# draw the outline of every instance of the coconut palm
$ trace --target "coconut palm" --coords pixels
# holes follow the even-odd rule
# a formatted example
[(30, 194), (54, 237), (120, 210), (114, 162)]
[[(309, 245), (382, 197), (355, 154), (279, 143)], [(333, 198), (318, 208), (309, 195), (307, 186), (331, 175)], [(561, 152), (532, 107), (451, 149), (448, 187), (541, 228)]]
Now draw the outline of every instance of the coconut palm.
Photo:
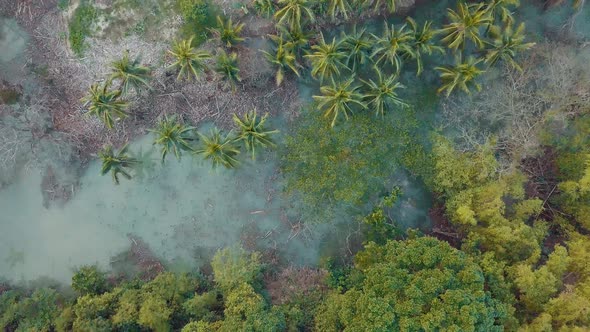
[(276, 20), (278, 25), (288, 25), (292, 29), (301, 29), (302, 21), (306, 16), (312, 23), (315, 19), (311, 5), (312, 5), (309, 0), (278, 0), (278, 3), (281, 8), (274, 14)]
[(266, 17), (270, 17), (275, 13), (276, 9), (273, 1), (271, 0), (254, 0), (252, 4), (255, 9), (259, 15)]
[(488, 24), (492, 21), (488, 13), (485, 9), (485, 4), (481, 3), (469, 5), (462, 2), (458, 3), (458, 11), (456, 12), (452, 9), (447, 9), (449, 18), (451, 22), (443, 27), (440, 31), (445, 36), (441, 39), (451, 49), (456, 50), (460, 48), (464, 50), (465, 44), (467, 39), (471, 40), (478, 48), (482, 48), (484, 44), (483, 40), (480, 34), (480, 29), (483, 25)]
[(335, 125), (338, 116), (342, 113), (347, 120), (348, 118), (348, 114), (353, 112), (353, 107), (358, 107), (365, 110), (368, 106), (362, 101), (363, 95), (358, 92), (359, 86), (352, 86), (355, 77), (352, 77), (337, 84), (332, 79), (332, 85), (328, 86), (323, 86), (319, 89), (322, 95), (313, 97), (318, 103), (318, 109), (324, 111), (324, 117), (332, 117), (331, 128)]
[(215, 67), (215, 71), (220, 74), (226, 85), (230, 87), (235, 92), (237, 82), (242, 81), (239, 75), (239, 71), (237, 60), (237, 53), (232, 53), (228, 55), (225, 51), (220, 49), (218, 52), (216, 65)]
[(186, 126), (177, 120), (176, 116), (170, 117), (165, 115), (158, 123), (155, 129), (149, 130), (156, 136), (153, 144), (161, 146), (161, 160), (163, 164), (167, 155), (172, 152), (179, 161), (181, 157), (182, 151), (192, 151), (193, 149), (190, 144), (193, 139), (191, 133), (196, 128)]
[(97, 84), (92, 85), (87, 96), (81, 99), (88, 106), (89, 114), (92, 114), (100, 118), (105, 125), (109, 128), (113, 128), (114, 122), (128, 117), (129, 115), (126, 110), (128, 104), (120, 98), (122, 93), (121, 90), (109, 90), (111, 82), (107, 81), (101, 87)]
[(398, 0), (375, 0), (374, 3), (374, 11), (376, 12), (380, 10), (383, 4), (386, 6), (390, 14), (391, 14), (395, 13), (396, 9), (396, 1)]
[(231, 132), (223, 138), (218, 128), (213, 128), (208, 136), (199, 133), (201, 140), (203, 146), (199, 149), (195, 150), (195, 153), (203, 155), (204, 158), (212, 161), (214, 167), (221, 165), (227, 168), (233, 168), (237, 163), (237, 159), (234, 158), (239, 154), (239, 149), (234, 143), (235, 139), (231, 137)]
[(107, 146), (100, 151), (98, 155), (102, 162), (101, 175), (105, 175), (110, 172), (112, 176), (114, 183), (118, 185), (120, 183), (119, 176), (120, 175), (129, 180), (132, 178), (129, 169), (136, 166), (138, 164), (138, 160), (132, 157), (127, 154), (128, 146), (126, 143), (116, 154), (113, 150), (112, 146)]
[(480, 92), (482, 86), (474, 80), (485, 71), (478, 68), (477, 65), (484, 60), (482, 59), (476, 59), (473, 57), (469, 57), (465, 62), (458, 62), (455, 66), (447, 67), (437, 67), (436, 70), (440, 71), (440, 76), (444, 84), (439, 88), (437, 92), (440, 93), (444, 91), (447, 97), (457, 88), (461, 89), (468, 94), (470, 94), (470, 88), (473, 87)]
[(341, 39), (341, 49), (347, 54), (346, 65), (353, 71), (357, 71), (361, 65), (364, 65), (371, 60), (370, 55), (372, 47), (372, 43), (364, 27), (358, 32), (355, 24), (351, 33), (347, 35), (348, 34), (343, 33)]
[(376, 82), (370, 79), (366, 81), (364, 80), (360, 80), (364, 83), (366, 90), (364, 98), (370, 108), (374, 109), (377, 115), (383, 116), (386, 111), (390, 111), (394, 107), (406, 107), (409, 105), (398, 97), (396, 90), (404, 88), (406, 87), (399, 82), (398, 83), (396, 75), (390, 75), (384, 78), (380, 69), (375, 66), (375, 70), (377, 74), (377, 80)]
[(524, 43), (524, 30), (525, 26), (522, 22), (515, 31), (509, 24), (503, 32), (499, 26), (492, 26), (490, 29), (489, 34), (492, 39), (492, 42), (488, 43), (490, 46), (485, 57), (485, 63), (491, 66), (496, 64), (500, 60), (510, 65), (517, 70), (522, 71), (522, 69), (514, 59), (517, 54), (518, 53), (529, 49), (535, 45), (535, 43)]
[(413, 54), (413, 50), (411, 47), (412, 37), (413, 37), (411, 32), (405, 30), (406, 25), (405, 24), (396, 30), (393, 24), (390, 26), (385, 22), (385, 26), (382, 37), (371, 34), (376, 41), (376, 45), (371, 57), (376, 59), (375, 63), (378, 64), (384, 61), (390, 62), (398, 73), (401, 69), (402, 63), (401, 56), (406, 55)]
[(235, 113), (233, 117), (234, 122), (238, 128), (237, 140), (243, 141), (247, 151), (251, 152), (252, 156), (252, 159), (255, 159), (256, 146), (267, 147), (271, 147), (276, 146), (270, 136), (273, 134), (278, 133), (278, 130), (266, 130), (265, 125), (268, 115), (267, 113), (259, 119), (255, 109), (245, 114), (243, 118), (239, 118)]
[(262, 51), (262, 52), (270, 63), (277, 69), (275, 77), (277, 86), (281, 84), (284, 78), (286, 70), (290, 70), (294, 72), (299, 77), (299, 73), (297, 69), (298, 65), (296, 61), (296, 56), (289, 49), (285, 47), (282, 38), (280, 38), (275, 48), (270, 52)]
[(407, 17), (406, 20), (413, 37), (411, 44), (412, 53), (407, 54), (407, 56), (415, 59), (417, 66), (417, 75), (421, 74), (423, 70), (423, 66), (422, 55), (430, 55), (435, 52), (438, 52), (444, 55), (445, 51), (444, 48), (435, 44), (434, 38), (438, 32), (430, 27), (433, 22), (426, 21), (422, 27), (420, 28), (417, 24), (411, 17)]
[(120, 89), (124, 95), (132, 88), (138, 93), (143, 88), (149, 88), (148, 80), (149, 80), (151, 73), (151, 69), (146, 66), (142, 66), (140, 62), (140, 57), (136, 57), (133, 61), (129, 57), (129, 52), (125, 50), (122, 59), (115, 61), (111, 63), (111, 74), (109, 79), (112, 80), (116, 79), (121, 81), (121, 85)]
[(304, 32), (300, 29), (288, 29), (279, 25), (278, 29), (279, 31), (277, 35), (268, 35), (272, 40), (277, 43), (278, 43), (280, 39), (284, 41), (284, 47), (291, 51), (297, 56), (301, 55), (301, 51), (307, 49), (311, 33), (307, 32)]
[(334, 37), (331, 43), (326, 43), (323, 34), (321, 33), (317, 44), (311, 47), (312, 53), (305, 55), (306, 58), (310, 59), (312, 67), (311, 73), (313, 77), (319, 78), (321, 82), (325, 78), (332, 78), (337, 75), (340, 75), (340, 68), (346, 68), (346, 66), (340, 61), (346, 58), (346, 54), (340, 48), (340, 43), (337, 43)]
[(488, 26), (488, 30), (496, 21), (499, 16), (502, 23), (507, 24), (513, 24), (513, 19), (512, 12), (507, 7), (512, 6), (516, 7), (519, 6), (520, 2), (519, 0), (488, 0), (486, 3), (485, 10), (488, 14), (491, 20)]
[(193, 76), (196, 80), (204, 73), (207, 68), (205, 61), (211, 58), (211, 54), (205, 51), (199, 51), (192, 47), (192, 38), (185, 40), (175, 41), (173, 45), (172, 50), (168, 50), (168, 53), (172, 55), (175, 59), (174, 63), (170, 65), (170, 68), (178, 69), (177, 81), (183, 78), (190, 80)]
[(222, 42), (228, 48), (233, 46), (240, 42), (244, 41), (244, 38), (240, 37), (240, 34), (243, 29), (244, 25), (243, 23), (239, 23), (233, 24), (231, 17), (225, 21), (221, 16), (217, 16), (217, 27), (210, 29), (214, 36)]
[(341, 15), (345, 18), (348, 19), (348, 11), (350, 8), (350, 4), (349, 6), (348, 0), (328, 0), (328, 13), (333, 20), (336, 16)]

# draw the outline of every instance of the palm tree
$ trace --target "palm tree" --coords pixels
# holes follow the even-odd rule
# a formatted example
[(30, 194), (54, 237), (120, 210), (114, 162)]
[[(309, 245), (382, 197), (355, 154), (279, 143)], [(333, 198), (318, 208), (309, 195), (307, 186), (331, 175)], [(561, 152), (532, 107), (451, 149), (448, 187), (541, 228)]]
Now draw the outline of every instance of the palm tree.
[(275, 76), (277, 87), (281, 84), (283, 80), (285, 75), (285, 71), (289, 69), (299, 76), (299, 73), (297, 69), (298, 65), (296, 61), (296, 56), (288, 49), (284, 45), (283, 41), (281, 37), (272, 53), (267, 52), (262, 50), (262, 52), (270, 63), (278, 69)]
[(235, 139), (231, 137), (231, 132), (223, 138), (220, 132), (217, 128), (211, 130), (209, 137), (200, 133), (199, 133), (202, 143), (202, 148), (195, 150), (195, 153), (203, 155), (205, 159), (208, 159), (212, 161), (214, 167), (221, 165), (227, 168), (233, 168), (238, 163), (236, 157), (240, 150), (234, 144)]
[(270, 38), (277, 43), (281, 40), (285, 41), (283, 46), (289, 50), (297, 56), (301, 55), (301, 51), (307, 48), (309, 41), (311, 33), (307, 32), (304, 32), (300, 29), (288, 29), (279, 25), (278, 29), (279, 31), (278, 35), (269, 35)]
[(278, 0), (278, 4), (282, 7), (274, 15), (278, 25), (286, 24), (292, 29), (300, 29), (302, 21), (305, 15), (312, 23), (315, 20), (314, 15), (309, 0)]
[(259, 15), (266, 17), (270, 17), (274, 14), (276, 9), (273, 1), (271, 0), (254, 0), (253, 2), (253, 6)]
[(126, 110), (128, 104), (124, 101), (120, 99), (122, 93), (121, 90), (113, 90), (109, 91), (110, 81), (106, 81), (100, 88), (98, 84), (92, 84), (88, 95), (81, 99), (87, 106), (89, 103), (89, 114), (97, 115), (109, 129), (113, 128), (114, 122), (128, 117), (129, 115)]
[(328, 12), (332, 19), (334, 19), (337, 15), (341, 14), (344, 18), (348, 19), (348, 11), (350, 7), (348, 1), (346, 0), (328, 0)]
[(491, 66), (496, 64), (500, 59), (521, 72), (522, 68), (518, 65), (514, 59), (517, 54), (518, 53), (529, 49), (535, 45), (535, 43), (524, 43), (524, 30), (525, 26), (522, 22), (515, 31), (512, 29), (512, 25), (508, 25), (503, 32), (497, 25), (490, 28), (489, 34), (492, 39), (492, 42), (488, 43), (491, 47), (487, 52), (485, 59), (485, 62)]
[(132, 88), (137, 92), (139, 92), (141, 88), (149, 88), (148, 80), (152, 71), (149, 67), (140, 65), (140, 57), (136, 57), (133, 61), (129, 57), (129, 52), (125, 51), (122, 59), (112, 62), (111, 67), (111, 75), (109, 79), (112, 80), (117, 79), (121, 81), (121, 87), (120, 89), (124, 95)]
[(512, 12), (506, 7), (513, 6), (517, 7), (520, 3), (520, 0), (488, 0), (485, 7), (485, 11), (487, 12), (491, 19), (488, 25), (488, 30), (496, 21), (499, 16), (501, 21), (501, 22), (505, 24), (513, 24), (513, 19)]
[(240, 42), (245, 40), (239, 36), (244, 27), (244, 23), (237, 23), (234, 25), (231, 18), (224, 21), (221, 16), (217, 16), (217, 27), (210, 29), (215, 36), (217, 38), (229, 48)]
[(417, 66), (417, 75), (421, 74), (423, 70), (423, 63), (422, 58), (423, 54), (430, 55), (435, 52), (446, 53), (443, 47), (437, 45), (434, 41), (437, 31), (431, 28), (432, 22), (426, 21), (421, 29), (411, 17), (407, 17), (406, 20), (413, 37), (411, 49), (412, 48), (413, 52), (406, 55), (409, 57), (415, 58)]
[[(396, 0), (384, 0), (384, 2), (390, 14), (391, 14), (395, 13), (396, 9)], [(380, 10), (383, 4), (382, 5), (382, 0), (375, 0), (374, 3), (374, 11), (376, 12)]]
[(324, 117), (332, 117), (331, 127), (334, 126), (339, 115), (341, 112), (348, 120), (348, 114), (353, 112), (353, 106), (357, 106), (365, 110), (367, 106), (362, 100), (364, 96), (356, 91), (360, 88), (357, 86), (352, 86), (355, 77), (352, 77), (337, 84), (333, 80), (331, 86), (323, 86), (319, 89), (322, 95), (313, 97), (318, 103), (318, 110), (324, 110)]
[(126, 170), (133, 167), (138, 164), (138, 160), (127, 155), (128, 145), (126, 144), (116, 153), (114, 153), (112, 146), (106, 146), (103, 150), (99, 152), (99, 157), (102, 162), (101, 172), (100, 170), (101, 175), (105, 175), (110, 172), (112, 176), (114, 183), (118, 185), (119, 183), (119, 175), (121, 175), (125, 178), (129, 180), (132, 178), (131, 174)]
[(175, 57), (176, 61), (170, 65), (170, 68), (179, 69), (177, 80), (179, 80), (185, 77), (189, 80), (193, 77), (197, 79), (204, 73), (207, 68), (207, 66), (204, 61), (211, 58), (211, 54), (205, 51), (198, 51), (192, 47), (192, 43), (193, 37), (189, 38), (191, 39), (178, 41), (174, 42), (172, 50), (168, 50), (168, 53)]
[(439, 31), (445, 35), (442, 39), (443, 42), (447, 44), (449, 48), (456, 50), (460, 48), (464, 49), (466, 40), (469, 39), (479, 48), (483, 48), (484, 44), (483, 40), (480, 35), (480, 27), (485, 24), (488, 24), (492, 21), (488, 13), (485, 9), (485, 4), (481, 3), (469, 5), (462, 2), (458, 4), (458, 13), (451, 9), (447, 9), (449, 18), (451, 22), (443, 27), (443, 28)]
[(359, 69), (360, 66), (365, 64), (372, 59), (370, 59), (370, 52), (372, 47), (372, 43), (369, 39), (365, 27), (358, 31), (356, 25), (355, 25), (351, 34), (347, 35), (343, 32), (342, 36), (342, 40), (341, 44), (342, 50), (348, 54), (346, 65), (355, 72)]
[(390, 110), (393, 106), (400, 107), (407, 107), (408, 104), (398, 97), (396, 90), (406, 87), (399, 82), (398, 83), (396, 75), (391, 75), (384, 79), (381, 70), (375, 66), (375, 72), (376, 70), (378, 80), (376, 82), (370, 79), (368, 81), (360, 80), (365, 84), (366, 90), (365, 97), (364, 99), (368, 102), (368, 106), (374, 108), (377, 115), (383, 116), (385, 112)]
[(386, 21), (383, 36), (379, 37), (373, 34), (372, 35), (376, 42), (376, 46), (371, 56), (373, 58), (377, 57), (376, 64), (378, 64), (382, 61), (387, 60), (392, 64), (397, 72), (401, 71), (402, 62), (401, 55), (406, 54), (413, 54), (413, 50), (411, 47), (412, 36), (411, 32), (405, 32), (405, 24), (396, 30), (393, 24), (389, 27)]
[(477, 65), (484, 60), (482, 59), (476, 59), (473, 57), (469, 57), (465, 62), (458, 62), (455, 66), (449, 67), (436, 67), (435, 69), (441, 72), (440, 76), (444, 84), (438, 89), (438, 93), (445, 91), (447, 98), (457, 87), (468, 94), (470, 94), (470, 87), (475, 87), (479, 92), (481, 89), (481, 85), (474, 80), (485, 71), (478, 68)]
[(237, 53), (232, 53), (228, 55), (225, 51), (220, 49), (218, 52), (216, 65), (215, 67), (215, 71), (220, 74), (222, 78), (229, 87), (235, 92), (236, 87), (236, 83), (242, 81), (239, 75), (239, 71), (237, 60)]
[(331, 43), (326, 43), (323, 35), (320, 31), (320, 37), (317, 44), (312, 46), (311, 48), (313, 52), (304, 56), (311, 60), (312, 68), (311, 74), (314, 78), (319, 76), (320, 82), (325, 78), (332, 78), (336, 75), (340, 75), (340, 68), (342, 67), (346, 68), (344, 64), (340, 61), (347, 56), (344, 52), (340, 50), (340, 45), (334, 37)]
[(179, 161), (181, 157), (182, 151), (192, 151), (193, 149), (189, 142), (193, 140), (190, 133), (196, 128), (192, 127), (188, 127), (178, 121), (175, 116), (169, 118), (166, 114), (158, 123), (156, 128), (150, 131), (155, 134), (156, 138), (152, 144), (161, 146), (162, 163), (164, 163), (168, 153), (172, 152)]
[(255, 109), (244, 115), (243, 119), (239, 118), (235, 113), (233, 117), (234, 122), (238, 128), (237, 140), (243, 141), (247, 151), (250, 151), (252, 155), (252, 159), (255, 159), (256, 146), (267, 147), (271, 147), (276, 146), (270, 136), (273, 134), (278, 133), (278, 130), (266, 130), (265, 125), (268, 115), (267, 113), (262, 118), (257, 118), (257, 113)]

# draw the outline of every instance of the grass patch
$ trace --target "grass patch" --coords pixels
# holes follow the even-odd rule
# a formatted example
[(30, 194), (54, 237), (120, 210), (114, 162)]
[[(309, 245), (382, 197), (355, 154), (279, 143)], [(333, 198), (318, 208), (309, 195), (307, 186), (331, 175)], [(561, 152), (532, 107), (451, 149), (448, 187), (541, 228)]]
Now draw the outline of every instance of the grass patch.
[(207, 0), (178, 0), (178, 9), (185, 22), (181, 29), (182, 37), (187, 38), (194, 36), (194, 46), (198, 46), (207, 40), (210, 34), (209, 29), (216, 26), (216, 16), (221, 14), (221, 10), (216, 6)]
[(9, 105), (14, 104), (18, 102), (21, 96), (21, 95), (18, 91), (10, 89), (0, 89), (0, 104), (5, 104)]
[(78, 56), (82, 56), (86, 47), (85, 40), (92, 33), (91, 28), (97, 16), (97, 10), (90, 4), (84, 1), (83, 0), (73, 14), (69, 24), (69, 41), (72, 51)]

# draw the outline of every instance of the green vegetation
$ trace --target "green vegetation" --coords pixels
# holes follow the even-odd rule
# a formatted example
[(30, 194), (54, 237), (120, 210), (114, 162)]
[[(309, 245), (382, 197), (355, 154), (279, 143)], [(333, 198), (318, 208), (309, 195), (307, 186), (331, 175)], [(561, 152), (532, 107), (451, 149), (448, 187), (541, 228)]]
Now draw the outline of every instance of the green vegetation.
[(68, 26), (69, 36), (69, 46), (76, 55), (81, 57), (86, 47), (85, 39), (91, 35), (94, 22), (97, 16), (97, 10), (86, 0), (82, 0), (74, 12)]
[(233, 118), (234, 122), (238, 129), (237, 140), (242, 140), (247, 150), (252, 154), (252, 159), (255, 159), (257, 146), (264, 147), (273, 147), (275, 144), (271, 137), (271, 135), (279, 132), (276, 130), (266, 130), (265, 123), (268, 117), (268, 113), (259, 118), (255, 109), (245, 114), (243, 118), (241, 118), (234, 114)]
[(203, 75), (207, 69), (206, 60), (211, 58), (211, 55), (205, 51), (199, 51), (192, 47), (193, 39), (192, 37), (186, 40), (175, 41), (172, 48), (172, 49), (167, 52), (174, 57), (175, 62), (171, 64), (169, 68), (178, 70), (177, 80), (185, 78), (189, 80), (193, 78), (197, 79)]
[[(111, 173), (114, 183), (119, 184), (120, 183), (119, 176), (120, 175), (129, 180), (133, 177), (129, 172), (138, 161), (134, 158), (127, 154), (128, 145), (124, 145), (117, 153), (114, 152), (112, 147), (110, 146), (105, 147), (98, 155), (102, 162), (101, 175), (106, 175), (107, 173)], [(79, 290), (84, 292), (84, 287), (80, 286)], [(83, 278), (88, 277), (84, 275)]]
[(216, 60), (215, 71), (220, 75), (226, 86), (228, 86), (233, 91), (235, 91), (237, 87), (237, 83), (241, 81), (239, 74), (240, 69), (238, 67), (237, 53), (232, 53), (228, 54), (223, 50), (219, 50), (217, 56)]
[(155, 136), (154, 145), (158, 145), (161, 146), (162, 163), (164, 163), (167, 155), (171, 152), (179, 161), (181, 157), (182, 151), (192, 151), (193, 149), (189, 143), (193, 140), (192, 133), (195, 128), (193, 127), (188, 127), (178, 121), (175, 116), (169, 117), (166, 114), (158, 123), (155, 129), (152, 130)]
[(243, 22), (234, 24), (233, 23), (231, 18), (224, 20), (221, 16), (217, 16), (217, 26), (211, 29), (214, 36), (224, 45), (229, 48), (234, 46), (238, 43), (245, 40), (239, 36), (244, 26)]
[(88, 105), (89, 114), (96, 116), (110, 129), (114, 128), (114, 123), (123, 119), (129, 116), (127, 109), (128, 103), (121, 99), (122, 91), (120, 90), (109, 90), (112, 82), (108, 81), (99, 86), (97, 83), (92, 85), (87, 96), (82, 99), (83, 102)]
[(128, 50), (123, 54), (123, 58), (111, 64), (111, 73), (110, 80), (120, 80), (120, 89), (123, 94), (127, 94), (131, 87), (137, 92), (144, 88), (149, 88), (149, 84), (148, 81), (150, 77), (151, 69), (148, 67), (141, 65), (139, 56), (132, 60), (130, 60)]
[(473, 57), (469, 57), (466, 61), (458, 63), (454, 66), (450, 67), (438, 67), (436, 68), (440, 73), (443, 84), (438, 90), (438, 92), (445, 92), (447, 97), (457, 88), (468, 94), (471, 93), (471, 88), (474, 87), (477, 91), (481, 91), (481, 85), (474, 80), (484, 72), (476, 66), (484, 60), (482, 59), (477, 59)]
[(281, 36), (278, 40), (276, 47), (273, 49), (272, 53), (270, 52), (262, 51), (265, 56), (270, 63), (276, 68), (276, 72), (275, 77), (277, 86), (281, 85), (284, 79), (287, 69), (299, 76), (299, 73), (297, 69), (299, 65), (296, 58), (295, 54), (287, 47), (283, 41)]
[(232, 133), (227, 134), (226, 136), (222, 136), (221, 132), (217, 129), (212, 129), (209, 135), (199, 134), (202, 143), (200, 148), (195, 150), (195, 153), (202, 155), (204, 159), (209, 160), (212, 162), (213, 167), (222, 166), (229, 168), (235, 167), (238, 162), (235, 157), (239, 154), (239, 148), (234, 144), (234, 140), (231, 136)]
[(362, 110), (367, 108), (367, 106), (362, 100), (363, 96), (356, 91), (360, 88), (357, 86), (352, 86), (354, 80), (354, 76), (349, 79), (341, 82), (337, 84), (333, 81), (331, 86), (322, 86), (320, 90), (321, 95), (312, 97), (318, 102), (318, 109), (324, 111), (324, 117), (332, 119), (330, 126), (333, 128), (339, 115), (342, 114), (347, 120), (355, 107)]
[(206, 41), (209, 37), (211, 28), (215, 27), (217, 22), (216, 19), (219, 14), (219, 9), (208, 0), (178, 0), (179, 11), (184, 20), (184, 24), (181, 29), (183, 37), (188, 38), (194, 38), (192, 45), (197, 46)]

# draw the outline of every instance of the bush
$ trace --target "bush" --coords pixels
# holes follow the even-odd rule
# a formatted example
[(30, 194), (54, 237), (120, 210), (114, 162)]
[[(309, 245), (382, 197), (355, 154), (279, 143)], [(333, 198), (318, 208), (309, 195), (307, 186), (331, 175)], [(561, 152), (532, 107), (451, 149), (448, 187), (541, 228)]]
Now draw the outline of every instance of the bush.
[(72, 278), (72, 288), (76, 291), (83, 295), (97, 295), (102, 293), (107, 290), (107, 284), (105, 274), (99, 270), (96, 266), (82, 266), (76, 273)]
[(75, 11), (69, 24), (69, 39), (70, 47), (75, 54), (79, 56), (83, 54), (85, 47), (85, 40), (91, 33), (91, 27), (97, 16), (97, 10), (92, 6), (82, 1)]
[(219, 15), (219, 10), (207, 0), (178, 0), (179, 13), (184, 18), (185, 22), (181, 30), (184, 37), (189, 38), (194, 35), (193, 46), (197, 46), (205, 41), (209, 38), (209, 28), (216, 27), (216, 16)]

